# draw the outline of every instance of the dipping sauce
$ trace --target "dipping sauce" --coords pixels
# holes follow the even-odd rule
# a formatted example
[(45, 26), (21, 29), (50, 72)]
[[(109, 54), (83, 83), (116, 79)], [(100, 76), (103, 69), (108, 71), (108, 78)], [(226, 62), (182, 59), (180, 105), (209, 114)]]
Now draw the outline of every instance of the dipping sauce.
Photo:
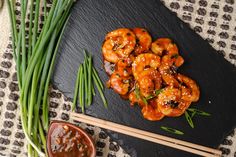
[(92, 139), (80, 128), (69, 123), (59, 122), (53, 122), (50, 127), (48, 134), (47, 142), (47, 146), (48, 152), (50, 157), (94, 157), (95, 155), (95, 148)]

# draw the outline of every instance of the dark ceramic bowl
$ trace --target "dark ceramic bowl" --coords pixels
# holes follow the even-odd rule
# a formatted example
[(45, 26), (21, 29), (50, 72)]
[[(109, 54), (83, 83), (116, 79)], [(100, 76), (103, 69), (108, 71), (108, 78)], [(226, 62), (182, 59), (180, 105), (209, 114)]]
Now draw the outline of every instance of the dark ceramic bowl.
[[(91, 153), (89, 157), (95, 157), (96, 155), (96, 150), (94, 142), (90, 135), (87, 134), (86, 131), (79, 127), (67, 122), (59, 121), (52, 121), (50, 125), (47, 137), (47, 148), (48, 156), (51, 157), (58, 157), (54, 154), (53, 153), (51, 147), (51, 136), (53, 132), (57, 127), (62, 126), (68, 126), (68, 127), (73, 129), (79, 132), (79, 134), (83, 135), (83, 137), (87, 140), (90, 147)], [(71, 155), (73, 156), (70, 155), (70, 157), (78, 157), (75, 155)]]

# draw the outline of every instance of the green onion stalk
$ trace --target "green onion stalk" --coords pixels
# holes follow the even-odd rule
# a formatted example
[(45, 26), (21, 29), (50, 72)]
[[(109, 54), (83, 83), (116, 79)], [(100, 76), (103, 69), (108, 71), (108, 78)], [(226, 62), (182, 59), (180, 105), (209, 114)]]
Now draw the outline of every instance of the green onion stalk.
[[(67, 22), (69, 18), (70, 10), (75, 0), (54, 0), (49, 11), (47, 11), (46, 5), (46, 0), (29, 0), (21, 0), (21, 6), (20, 10), (21, 14), (21, 23), (19, 28), (16, 23), (15, 6), (15, 0), (7, 0), (9, 14), (11, 25), (13, 55), (16, 63), (18, 84), (20, 91), (20, 110), (22, 127), (26, 138), (29, 144), (28, 147), (28, 156), (47, 156), (46, 151), (46, 141), (45, 134), (48, 129), (49, 120), (48, 115), (48, 92), (50, 80), (54, 65), (56, 56), (63, 33)], [(42, 31), (39, 30), (39, 26), (40, 3), (44, 4), (44, 12), (45, 16)], [(29, 34), (26, 33), (26, 24), (27, 10), (29, 7)], [(39, 109), (42, 109), (42, 115), (40, 115)], [(26, 38), (28, 35), (28, 43)]]

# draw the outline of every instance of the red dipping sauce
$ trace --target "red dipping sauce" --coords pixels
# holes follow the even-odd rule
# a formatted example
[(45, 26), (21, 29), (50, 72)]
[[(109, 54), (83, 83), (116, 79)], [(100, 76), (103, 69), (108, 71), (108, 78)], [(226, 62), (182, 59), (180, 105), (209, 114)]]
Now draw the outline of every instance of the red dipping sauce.
[(48, 153), (49, 157), (95, 157), (96, 151), (94, 144), (90, 136), (82, 129), (69, 123), (68, 123), (56, 121), (51, 123), (48, 134), (47, 141), (47, 145)]

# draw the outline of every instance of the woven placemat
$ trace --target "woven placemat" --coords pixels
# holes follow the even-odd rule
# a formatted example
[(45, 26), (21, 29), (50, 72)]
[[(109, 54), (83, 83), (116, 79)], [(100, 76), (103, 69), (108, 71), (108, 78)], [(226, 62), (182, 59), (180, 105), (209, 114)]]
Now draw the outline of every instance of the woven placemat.
[[(231, 45), (236, 45), (235, 38), (236, 26), (232, 26), (235, 22), (235, 5), (234, 0), (227, 0), (223, 2), (219, 0), (213, 0), (210, 2), (203, 0), (164, 0), (163, 3), (171, 10), (177, 13), (177, 16), (189, 24), (191, 28), (192, 28), (211, 44), (218, 52), (223, 54), (227, 60), (236, 65), (236, 57), (235, 46)], [(11, 156), (9, 157), (18, 156), (27, 156), (26, 149), (27, 142), (22, 131), (19, 116), (19, 106), (18, 104), (19, 92), (16, 75), (15, 64), (12, 54), (11, 45), (9, 38), (9, 32), (10, 30), (6, 4), (5, 3), (0, 13), (0, 26), (1, 30), (0, 35), (0, 120), (0, 156)], [(68, 121), (77, 124), (86, 130), (93, 137), (96, 142), (97, 150), (97, 156), (112, 157), (125, 157), (130, 155), (132, 156), (136, 156), (132, 149), (128, 149), (129, 151), (127, 155), (121, 147), (122, 141), (118, 140), (118, 139), (116, 134), (108, 134), (114, 137), (112, 139), (117, 138), (118, 143), (111, 140), (110, 136), (99, 128), (80, 123), (74, 122), (70, 120), (69, 112), (71, 109), (71, 100), (69, 100), (59, 91), (51, 86), (50, 91), (50, 110), (49, 114), (51, 119), (54, 119)], [(231, 157), (236, 156), (236, 140), (235, 131), (232, 132), (222, 143), (219, 147), (223, 151), (224, 155)], [(210, 21), (214, 21), (212, 17), (213, 16), (215, 21), (214, 28)], [(17, 2), (17, 9), (19, 10), (20, 3)], [(210, 29), (216, 32), (215, 33), (211, 33)], [(219, 34), (228, 34), (228, 36), (222, 35)], [(227, 10), (223, 8), (232, 8)], [(228, 20), (230, 16), (232, 18)], [(18, 10), (16, 13), (19, 14)]]

